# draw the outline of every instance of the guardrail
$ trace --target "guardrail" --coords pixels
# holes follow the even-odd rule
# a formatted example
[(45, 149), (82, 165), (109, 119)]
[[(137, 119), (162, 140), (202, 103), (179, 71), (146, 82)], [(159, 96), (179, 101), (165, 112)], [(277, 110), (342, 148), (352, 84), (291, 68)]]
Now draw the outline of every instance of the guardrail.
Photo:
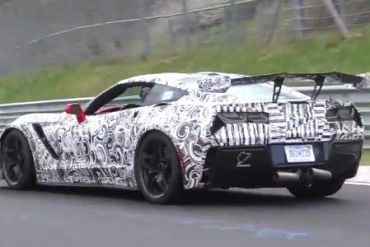
[[(4, 104), (0, 105), (0, 133), (5, 126), (19, 117), (26, 114), (37, 113), (58, 113), (63, 112), (66, 104), (71, 103), (77, 103), (83, 105), (87, 104), (93, 97), (85, 97), (83, 98), (79, 98), (63, 99), (53, 100), (39, 101), (18, 103)], [(114, 102), (125, 104), (136, 103), (139, 99), (137, 96), (129, 96), (124, 98), (121, 98)]]
[[(93, 97), (87, 97), (83, 98), (77, 98), (30, 102), (6, 104), (0, 105), (0, 132), (8, 124), (20, 116), (32, 113), (55, 113), (62, 112), (67, 103), (78, 103), (82, 105), (86, 104)], [(348, 100), (353, 102), (358, 106), (365, 124), (366, 134), (365, 132), (366, 139), (365, 144), (366, 148), (370, 148), (370, 88), (362, 89), (360, 90), (343, 86), (328, 86), (323, 88), (319, 98), (321, 99), (336, 98), (342, 100)], [(296, 87), (297, 90), (305, 94), (310, 95), (312, 92), (313, 87)], [(120, 99), (121, 103), (132, 103), (138, 99), (136, 96), (130, 96)]]

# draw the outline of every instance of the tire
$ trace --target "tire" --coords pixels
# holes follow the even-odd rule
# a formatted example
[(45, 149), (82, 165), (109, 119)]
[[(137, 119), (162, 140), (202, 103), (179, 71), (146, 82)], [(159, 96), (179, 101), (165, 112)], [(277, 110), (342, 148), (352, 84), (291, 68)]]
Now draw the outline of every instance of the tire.
[(320, 198), (330, 196), (334, 194), (339, 191), (342, 187), (345, 181), (345, 179), (340, 178), (334, 180), (322, 182), (315, 183), (310, 185), (311, 184), (300, 185), (296, 186), (288, 187), (289, 192), (297, 198), (304, 199), (309, 199)]
[(152, 132), (145, 136), (138, 149), (135, 165), (135, 176), (139, 189), (145, 198), (152, 203), (163, 204), (175, 203), (181, 198), (183, 190), (183, 182), (181, 169), (177, 154), (176, 149), (169, 138), (160, 132)]
[(17, 130), (11, 130), (5, 137), (2, 142), (1, 155), (2, 162), (3, 166), (3, 175), (5, 180), (10, 188), (18, 190), (22, 190), (30, 188), (36, 184), (36, 180), (35, 171), (32, 154), (27, 140), (21, 132)]

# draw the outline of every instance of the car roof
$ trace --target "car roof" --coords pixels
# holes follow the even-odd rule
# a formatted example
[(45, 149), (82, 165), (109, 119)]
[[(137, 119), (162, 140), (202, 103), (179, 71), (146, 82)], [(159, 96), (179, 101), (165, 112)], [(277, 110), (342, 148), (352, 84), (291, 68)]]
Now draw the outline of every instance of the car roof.
[(198, 91), (209, 92), (216, 91), (229, 88), (231, 85), (231, 80), (234, 79), (246, 77), (246, 75), (215, 72), (198, 72), (196, 73), (165, 73), (149, 74), (132, 77), (118, 82), (118, 84), (121, 84), (137, 82), (144, 82), (161, 84), (184, 89), (189, 90), (194, 90)]

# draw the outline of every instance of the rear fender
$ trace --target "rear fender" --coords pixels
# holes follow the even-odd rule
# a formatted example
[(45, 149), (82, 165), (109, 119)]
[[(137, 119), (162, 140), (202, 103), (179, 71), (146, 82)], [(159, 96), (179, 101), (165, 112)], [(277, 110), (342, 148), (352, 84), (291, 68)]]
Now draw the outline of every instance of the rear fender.
[[(185, 106), (181, 109), (183, 114), (178, 114), (179, 110), (174, 107), (169, 107), (158, 113), (154, 114), (154, 111), (147, 114), (143, 114), (145, 122), (141, 120), (138, 125), (142, 127), (137, 135), (139, 138), (136, 146), (135, 155), (137, 155), (137, 149), (145, 136), (152, 131), (158, 131), (165, 134), (171, 141), (176, 149), (179, 162), (181, 166), (184, 188), (189, 189), (196, 188), (201, 186), (201, 180), (203, 173), (203, 167), (205, 162), (206, 154), (213, 142), (214, 138), (210, 135), (209, 130), (213, 121), (213, 115), (205, 111), (202, 106), (198, 106), (198, 110), (195, 106)], [(201, 116), (207, 114), (207, 117)], [(164, 124), (157, 124), (159, 123), (166, 123)]]

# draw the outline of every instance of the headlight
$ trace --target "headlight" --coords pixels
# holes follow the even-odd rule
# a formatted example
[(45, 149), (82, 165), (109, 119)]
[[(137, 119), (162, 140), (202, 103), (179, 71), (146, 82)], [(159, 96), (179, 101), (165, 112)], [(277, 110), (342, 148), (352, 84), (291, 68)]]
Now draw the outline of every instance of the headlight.
[(355, 119), (355, 109), (351, 106), (347, 107), (344, 107), (327, 110), (326, 115), (327, 120), (330, 121), (350, 121)]

